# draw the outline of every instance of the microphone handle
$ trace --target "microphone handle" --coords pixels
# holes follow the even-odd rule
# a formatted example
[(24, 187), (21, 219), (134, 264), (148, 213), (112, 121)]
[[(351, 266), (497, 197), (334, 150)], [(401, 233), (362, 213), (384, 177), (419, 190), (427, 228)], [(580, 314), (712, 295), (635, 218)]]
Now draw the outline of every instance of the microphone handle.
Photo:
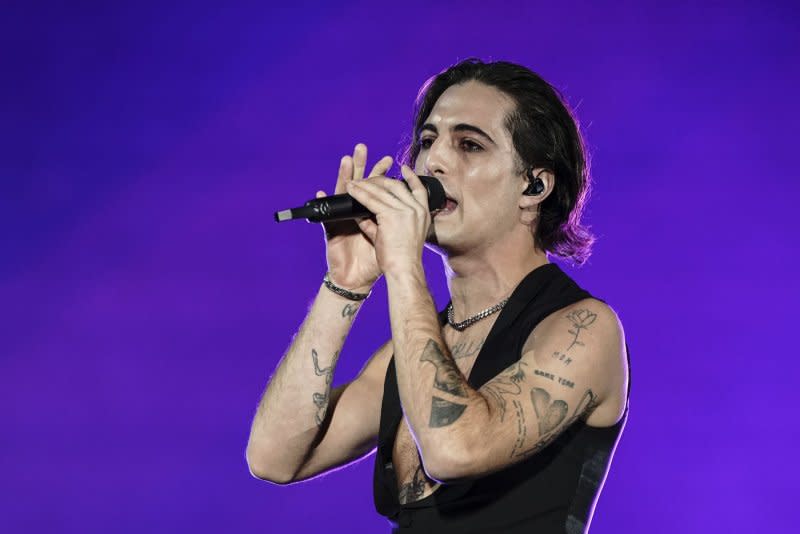
[(354, 198), (348, 194), (339, 194), (312, 200), (308, 202), (303, 206), (302, 210), (311, 210), (304, 213), (298, 213), (299, 216), (305, 218), (310, 222), (328, 222), (366, 217), (373, 215), (369, 210)]
[[(275, 212), (275, 221), (280, 222), (293, 219), (305, 218), (310, 222), (322, 222), (344, 220), (370, 216), (373, 214), (368, 209), (350, 195), (345, 193), (311, 200), (301, 207)], [(446, 200), (445, 194), (440, 182), (434, 178), (423, 176), (418, 176), (428, 190), (429, 202), (429, 207), (431, 211), (444, 207)], [(401, 180), (406, 186), (410, 191), (410, 187), (405, 180)]]

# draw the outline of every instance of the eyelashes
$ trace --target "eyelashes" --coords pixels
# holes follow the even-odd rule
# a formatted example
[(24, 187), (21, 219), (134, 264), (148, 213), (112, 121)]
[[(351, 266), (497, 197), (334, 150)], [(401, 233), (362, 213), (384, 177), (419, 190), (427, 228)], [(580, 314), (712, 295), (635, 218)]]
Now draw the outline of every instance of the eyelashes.
[[(479, 152), (484, 150), (482, 146), (468, 138), (464, 138), (459, 141), (459, 148), (466, 152)], [(419, 150), (425, 150), (430, 149), (435, 139), (430, 137), (426, 137), (419, 140), (417, 144)]]

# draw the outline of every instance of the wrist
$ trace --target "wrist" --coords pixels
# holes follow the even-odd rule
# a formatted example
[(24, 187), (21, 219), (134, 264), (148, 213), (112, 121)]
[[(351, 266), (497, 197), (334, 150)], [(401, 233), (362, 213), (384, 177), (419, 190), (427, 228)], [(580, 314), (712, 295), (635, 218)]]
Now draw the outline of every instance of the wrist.
[(356, 301), (356, 302), (365, 300), (371, 293), (372, 284), (354, 287), (345, 285), (341, 285), (331, 277), (330, 272), (326, 272), (323, 278), (323, 284), (326, 289), (334, 293), (347, 300)]

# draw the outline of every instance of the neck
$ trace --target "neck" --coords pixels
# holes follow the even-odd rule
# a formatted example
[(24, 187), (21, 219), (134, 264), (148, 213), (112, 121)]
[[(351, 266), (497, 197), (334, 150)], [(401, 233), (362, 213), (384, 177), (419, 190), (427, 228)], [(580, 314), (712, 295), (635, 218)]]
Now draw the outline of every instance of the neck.
[(495, 250), (488, 254), (472, 255), (442, 256), (454, 314), (454, 321), (460, 322), (509, 297), (521, 280), (531, 271), (549, 262), (545, 253), (537, 249), (529, 249), (518, 252), (513, 249), (502, 251)]

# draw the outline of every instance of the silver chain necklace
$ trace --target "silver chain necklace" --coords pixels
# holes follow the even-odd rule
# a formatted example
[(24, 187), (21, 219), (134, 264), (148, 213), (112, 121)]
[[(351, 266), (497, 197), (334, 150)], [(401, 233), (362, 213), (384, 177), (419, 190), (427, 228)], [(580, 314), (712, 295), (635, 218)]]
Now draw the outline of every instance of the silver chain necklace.
[(470, 317), (461, 322), (456, 323), (454, 320), (454, 315), (452, 302), (448, 304), (447, 315), (448, 324), (457, 331), (463, 331), (468, 327), (482, 319), (499, 311), (503, 308), (508, 301), (508, 297), (497, 304), (485, 309), (477, 314)]

